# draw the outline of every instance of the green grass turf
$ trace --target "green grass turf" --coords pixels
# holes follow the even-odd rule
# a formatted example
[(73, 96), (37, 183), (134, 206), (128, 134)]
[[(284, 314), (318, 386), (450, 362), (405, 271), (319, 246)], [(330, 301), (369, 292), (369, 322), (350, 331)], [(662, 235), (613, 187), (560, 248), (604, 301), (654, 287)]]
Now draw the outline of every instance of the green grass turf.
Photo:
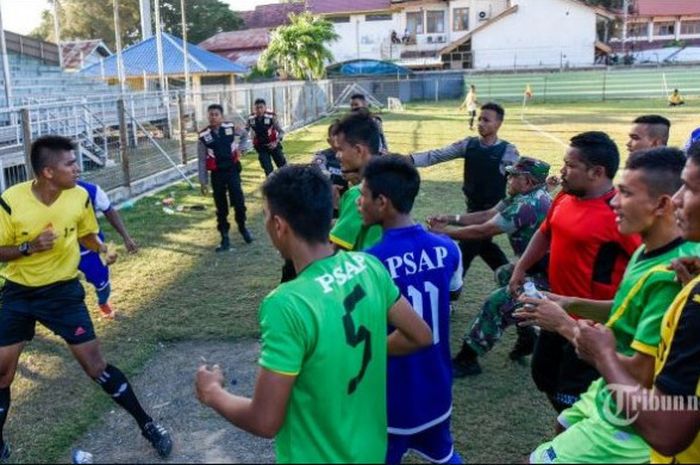
[[(88, 289), (88, 300), (108, 360), (131, 375), (138, 373), (162, 341), (227, 340), (258, 336), (257, 308), (262, 298), (278, 283), (281, 261), (263, 232), (259, 187), (264, 178), (255, 156), (245, 157), (243, 177), (251, 228), (257, 241), (246, 247), (237, 235), (232, 235), (235, 251), (226, 255), (212, 253), (218, 241), (212, 201), (180, 185), (137, 202), (134, 208), (122, 211), (126, 224), (141, 247), (139, 255), (125, 256), (113, 267), (113, 302), (122, 317), (116, 322), (105, 322), (98, 319), (93, 292)], [(67, 459), (70, 444), (105, 412), (116, 408), (83, 373), (57, 338), (40, 328), (35, 339), (26, 349), (13, 388), (13, 404), (5, 431), (14, 446), (13, 462), (53, 462)], [(454, 388), (453, 428), (458, 450), (468, 462), (521, 462), (535, 446), (550, 435), (556, 415), (531, 382), (528, 368), (507, 361), (507, 353), (514, 340), (512, 329), (501, 344), (483, 360), (484, 374), (474, 379), (456, 381)], [(529, 105), (527, 119), (563, 141), (583, 130), (606, 130), (624, 147), (630, 120), (641, 113), (665, 113), (674, 122), (672, 144), (681, 144), (697, 121), (692, 106), (669, 111), (660, 100), (629, 101), (600, 103)], [(382, 115), (391, 150), (402, 153), (444, 145), (466, 136), (465, 116), (456, 110), (458, 101), (439, 104), (409, 104), (403, 113)], [(423, 184), (414, 215), (419, 220), (434, 212), (461, 212), (464, 204), (460, 188), (462, 162), (456, 161), (421, 170)], [(544, 158), (557, 169), (562, 165), (563, 148), (559, 144), (532, 131), (520, 121), (520, 106), (507, 107), (508, 115), (501, 136), (517, 145), (523, 154)], [(467, 324), (493, 285), (491, 272), (477, 258), (469, 272), (464, 291), (453, 320), (452, 341), (454, 351)], [(307, 162), (314, 151), (324, 148), (327, 120), (288, 136), (284, 145), (291, 162)], [(209, 209), (166, 216), (157, 204), (173, 190), (179, 204), (205, 204)], [(191, 382), (197, 359), (182, 369), (183, 382)], [(115, 233), (104, 224), (108, 239), (117, 240)], [(508, 251), (504, 237), (497, 240)]]

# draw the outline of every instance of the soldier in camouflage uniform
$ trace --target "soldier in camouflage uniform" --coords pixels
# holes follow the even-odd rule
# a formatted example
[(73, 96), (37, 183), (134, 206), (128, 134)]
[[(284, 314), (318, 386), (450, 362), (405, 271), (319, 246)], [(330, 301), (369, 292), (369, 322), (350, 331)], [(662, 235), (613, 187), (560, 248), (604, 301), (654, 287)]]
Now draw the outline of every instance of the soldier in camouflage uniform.
[[(552, 201), (545, 185), (550, 167), (546, 162), (523, 156), (515, 165), (506, 168), (508, 175), (508, 197), (490, 210), (463, 215), (430, 217), (429, 222), (431, 230), (444, 233), (457, 240), (475, 240), (488, 238), (506, 233), (517, 258), (525, 251), (529, 242), (545, 218)], [(453, 361), (454, 375), (460, 377), (479, 374), (481, 370), (477, 357), (488, 352), (500, 338), (507, 327), (515, 323), (512, 314), (518, 302), (508, 293), (508, 285), (514, 266), (508, 263), (495, 271), (497, 287), (489, 296), (464, 337), (462, 349)], [(531, 353), (534, 346), (535, 335), (531, 328), (518, 328), (518, 340), (510, 355), (511, 359), (516, 360)], [(532, 268), (528, 273), (539, 289), (548, 289), (545, 260)], [(456, 229), (447, 227), (451, 224), (461, 226)]]

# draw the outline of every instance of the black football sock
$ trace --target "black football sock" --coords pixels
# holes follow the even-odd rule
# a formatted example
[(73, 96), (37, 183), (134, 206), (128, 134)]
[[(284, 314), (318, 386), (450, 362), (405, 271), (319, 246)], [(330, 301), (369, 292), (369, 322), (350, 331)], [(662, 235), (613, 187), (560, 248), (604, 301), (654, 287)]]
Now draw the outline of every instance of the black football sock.
[(4, 443), (3, 432), (9, 409), (11, 397), (10, 396), (10, 387), (0, 389), (0, 452)]
[(106, 369), (99, 377), (94, 379), (102, 388), (108, 394), (112, 397), (114, 401), (127, 411), (136, 421), (142, 430), (147, 423), (153, 419), (144, 411), (137, 398), (129, 382), (123, 373), (117, 368), (108, 364)]

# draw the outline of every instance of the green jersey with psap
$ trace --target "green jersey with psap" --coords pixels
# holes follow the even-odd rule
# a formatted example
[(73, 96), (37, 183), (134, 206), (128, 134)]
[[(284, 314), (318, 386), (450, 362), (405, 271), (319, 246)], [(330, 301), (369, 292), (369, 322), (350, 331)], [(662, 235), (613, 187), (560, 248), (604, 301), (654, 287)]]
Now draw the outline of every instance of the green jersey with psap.
[(310, 463), (384, 463), (387, 445), (386, 391), (387, 335), (388, 311), (400, 297), (399, 291), (381, 262), (365, 253), (341, 252), (313, 263), (301, 272), (295, 280), (281, 285), (267, 296), (261, 305), (260, 320), (262, 335), (261, 366), (270, 371), (296, 377), (283, 426), (275, 438), (277, 461), (281, 463), (297, 462)]

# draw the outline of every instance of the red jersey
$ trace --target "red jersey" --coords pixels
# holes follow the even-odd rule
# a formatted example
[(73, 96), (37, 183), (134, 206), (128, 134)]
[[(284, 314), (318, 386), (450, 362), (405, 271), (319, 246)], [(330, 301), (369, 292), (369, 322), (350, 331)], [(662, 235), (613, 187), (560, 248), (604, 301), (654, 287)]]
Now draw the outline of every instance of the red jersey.
[(553, 292), (561, 295), (600, 300), (612, 300), (631, 256), (641, 243), (641, 238), (637, 235), (623, 235), (619, 232), (610, 202), (617, 192), (613, 190), (595, 199), (581, 199), (569, 194), (560, 194), (554, 201), (545, 220), (539, 230), (550, 239), (549, 280)]

